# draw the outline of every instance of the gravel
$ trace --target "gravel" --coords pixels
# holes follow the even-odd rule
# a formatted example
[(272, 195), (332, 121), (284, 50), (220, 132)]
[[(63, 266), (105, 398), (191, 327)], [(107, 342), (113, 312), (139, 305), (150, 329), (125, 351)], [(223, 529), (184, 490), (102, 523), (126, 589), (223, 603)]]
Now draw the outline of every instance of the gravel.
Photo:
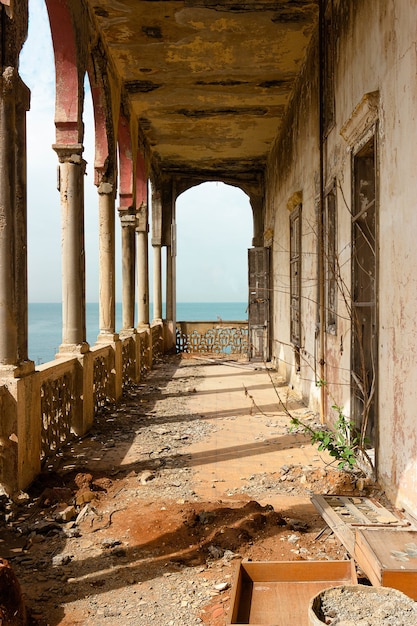
[(417, 626), (417, 603), (404, 594), (394, 589), (369, 587), (361, 585), (350, 587), (344, 587), (328, 589), (320, 594), (320, 609), (316, 609), (315, 614), (321, 621), (316, 623), (322, 623), (331, 626)]

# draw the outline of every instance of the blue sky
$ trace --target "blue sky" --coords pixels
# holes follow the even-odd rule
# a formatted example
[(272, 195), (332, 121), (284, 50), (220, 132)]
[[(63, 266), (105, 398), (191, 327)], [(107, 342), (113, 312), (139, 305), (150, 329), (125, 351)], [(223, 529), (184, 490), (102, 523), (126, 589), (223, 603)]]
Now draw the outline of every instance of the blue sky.
[[(51, 146), (55, 142), (54, 115), (55, 82), (52, 45), (49, 32), (49, 25), (44, 0), (29, 0), (30, 19), (29, 34), (20, 58), (20, 74), (31, 90), (31, 108), (27, 117), (28, 149), (28, 263), (29, 302), (59, 302), (61, 298), (61, 242), (59, 194), (56, 188), (57, 172), (57, 157)], [(240, 190), (220, 183), (207, 183), (183, 193), (177, 201), (177, 300), (190, 302), (219, 301), (247, 301), (247, 248), (251, 246), (253, 223), (248, 197)], [(84, 144), (87, 173), (85, 184), (86, 287), (87, 301), (98, 301), (98, 201), (93, 172), (94, 152), (93, 119), (91, 97), (87, 85), (84, 118), (86, 132)], [(116, 233), (117, 251), (116, 293), (117, 301), (121, 299), (120, 229), (117, 221)], [(150, 248), (150, 262), (152, 262), (152, 252)]]

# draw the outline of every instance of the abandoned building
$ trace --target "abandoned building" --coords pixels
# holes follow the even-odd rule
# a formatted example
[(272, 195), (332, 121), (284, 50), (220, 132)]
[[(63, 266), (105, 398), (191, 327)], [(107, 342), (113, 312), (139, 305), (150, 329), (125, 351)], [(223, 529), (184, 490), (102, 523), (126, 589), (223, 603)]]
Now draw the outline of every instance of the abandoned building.
[[(417, 326), (416, 184), (414, 152), (417, 141), (417, 4), (412, 0), (255, 0), (238, 2), (230, 0), (46, 0), (54, 49), (56, 72), (55, 145), (62, 212), (62, 271), (63, 313), (62, 341), (56, 360), (38, 368), (28, 359), (27, 218), (32, 202), (26, 191), (26, 114), (30, 107), (30, 93), (19, 74), (19, 56), (27, 35), (29, 0), (0, 0), (1, 74), (0, 115), (0, 353), (0, 482), (8, 493), (27, 487), (40, 470), (42, 457), (50, 455), (74, 433), (81, 435), (91, 427), (96, 409), (107, 399), (119, 400), (127, 383), (141, 380), (159, 353), (175, 349), (177, 332), (175, 297), (175, 205), (179, 194), (204, 181), (220, 181), (241, 188), (249, 197), (253, 213), (253, 247), (249, 251), (249, 359), (270, 361), (325, 424), (333, 425), (340, 406), (361, 446), (360, 463), (377, 478), (394, 504), (417, 514), (417, 393), (416, 376)], [(85, 74), (91, 85), (95, 124), (95, 180), (100, 221), (100, 333), (94, 346), (86, 343), (83, 177), (83, 87)], [(122, 225), (123, 291), (123, 328), (115, 328), (115, 215)], [(148, 252), (153, 251), (154, 314), (150, 320)], [(166, 248), (166, 284), (162, 284), (161, 251)], [(166, 319), (162, 319), (162, 301), (166, 301)], [(147, 213), (152, 201), (151, 225)]]

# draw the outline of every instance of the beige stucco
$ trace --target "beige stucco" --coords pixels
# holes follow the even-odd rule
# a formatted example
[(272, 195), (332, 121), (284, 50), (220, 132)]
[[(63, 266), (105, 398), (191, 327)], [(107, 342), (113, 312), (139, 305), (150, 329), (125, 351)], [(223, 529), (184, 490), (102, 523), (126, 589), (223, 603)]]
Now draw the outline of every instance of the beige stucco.
[[(415, 166), (417, 81), (415, 75), (416, 60), (417, 10), (415, 3), (386, 1), (377, 3), (335, 3), (338, 32), (335, 71), (335, 123), (324, 144), (324, 187), (336, 178), (339, 262), (345, 279), (350, 285), (351, 208), (351, 157), (364, 139), (376, 131), (379, 195), (378, 312), (378, 405), (379, 439), (377, 449), (377, 476), (396, 503), (415, 511), (417, 506), (417, 431), (415, 419), (417, 392), (415, 381), (416, 318), (415, 313), (417, 304), (415, 238), (417, 215), (415, 208)], [(314, 381), (319, 369), (313, 355), (319, 355), (319, 343), (315, 338), (317, 305), (316, 240), (317, 223), (315, 206), (319, 198), (318, 180), (320, 168), (318, 145), (319, 130), (317, 82), (314, 78), (316, 51), (313, 47), (310, 58), (311, 68), (300, 79), (299, 95), (293, 101), (284, 134), (278, 139), (268, 161), (267, 196), (265, 225), (274, 230), (274, 357), (280, 369), (292, 382), (312, 408), (316, 408), (320, 396)], [(304, 356), (300, 376), (294, 373), (293, 351), (289, 337), (289, 200), (298, 189), (302, 192), (303, 219), (302, 320)], [(349, 414), (350, 406), (350, 324), (342, 298), (339, 293), (337, 334), (325, 336), (326, 379), (331, 398)]]

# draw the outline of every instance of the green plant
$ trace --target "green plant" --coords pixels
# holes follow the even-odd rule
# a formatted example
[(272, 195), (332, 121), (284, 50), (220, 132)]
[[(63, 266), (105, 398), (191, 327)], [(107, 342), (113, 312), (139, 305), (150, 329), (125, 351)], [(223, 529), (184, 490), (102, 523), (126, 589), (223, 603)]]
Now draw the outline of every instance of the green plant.
[(342, 407), (333, 404), (332, 408), (337, 412), (338, 416), (334, 426), (334, 430), (323, 428), (315, 429), (296, 417), (291, 416), (291, 423), (293, 427), (301, 428), (304, 432), (310, 436), (312, 444), (318, 444), (318, 451), (327, 450), (330, 456), (334, 457), (338, 462), (338, 468), (342, 469), (346, 468), (353, 469), (356, 463), (356, 459), (355, 452), (359, 449), (360, 437), (355, 434), (355, 425), (344, 415)]

